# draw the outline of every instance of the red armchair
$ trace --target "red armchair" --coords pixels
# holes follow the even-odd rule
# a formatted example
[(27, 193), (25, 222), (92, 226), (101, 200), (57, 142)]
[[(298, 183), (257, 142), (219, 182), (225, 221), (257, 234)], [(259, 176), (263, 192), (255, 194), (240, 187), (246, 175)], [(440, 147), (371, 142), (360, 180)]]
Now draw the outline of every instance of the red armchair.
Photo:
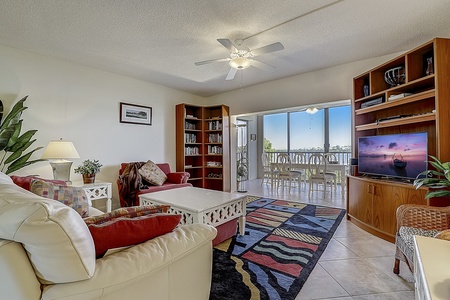
[[(119, 192), (119, 196), (121, 207), (134, 206), (139, 205), (139, 195), (142, 194), (166, 190), (181, 187), (192, 186), (192, 184), (186, 182), (190, 176), (190, 174), (186, 172), (171, 172), (169, 163), (161, 163), (156, 165), (167, 175), (167, 180), (160, 186), (150, 185), (147, 183), (142, 181), (140, 176), (136, 176), (135, 178), (124, 178), (128, 176), (123, 176), (125, 170), (130, 163), (122, 163), (119, 172), (119, 178), (117, 181)], [(133, 163), (139, 166), (143, 165), (146, 162)], [(139, 182), (129, 182), (135, 180)]]

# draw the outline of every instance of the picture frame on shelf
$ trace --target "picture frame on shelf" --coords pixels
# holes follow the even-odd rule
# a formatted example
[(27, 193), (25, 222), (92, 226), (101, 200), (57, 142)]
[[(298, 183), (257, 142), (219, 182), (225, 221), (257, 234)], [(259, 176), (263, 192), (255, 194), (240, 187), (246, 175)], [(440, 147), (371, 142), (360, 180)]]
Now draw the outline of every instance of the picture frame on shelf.
[(120, 103), (120, 123), (124, 123), (144, 125), (152, 125), (152, 107), (121, 102)]

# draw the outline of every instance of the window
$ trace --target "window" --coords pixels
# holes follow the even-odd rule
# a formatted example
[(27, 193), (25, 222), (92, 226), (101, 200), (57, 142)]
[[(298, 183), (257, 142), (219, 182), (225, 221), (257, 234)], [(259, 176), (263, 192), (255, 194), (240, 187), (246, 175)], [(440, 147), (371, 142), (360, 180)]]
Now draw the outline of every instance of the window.
[(329, 152), (351, 152), (351, 115), (350, 106), (343, 106), (337, 107), (329, 108)]
[(289, 113), (289, 118), (290, 122), (289, 131), (290, 151), (297, 151), (308, 152), (313, 151), (324, 152), (324, 110), (320, 110), (314, 114), (309, 114), (305, 112), (295, 112)]
[(278, 114), (264, 115), (264, 152), (277, 151), (282, 151), (286, 152), (288, 148), (288, 142), (287, 135), (288, 137), (287, 120), (287, 113), (282, 113)]
[(342, 162), (347, 162), (351, 149), (351, 114), (350, 105), (334, 107), (320, 109), (316, 114), (309, 114), (305, 111), (299, 112), (292, 112), (273, 114), (264, 116), (264, 151), (269, 152), (340, 152), (346, 154), (341, 156)]

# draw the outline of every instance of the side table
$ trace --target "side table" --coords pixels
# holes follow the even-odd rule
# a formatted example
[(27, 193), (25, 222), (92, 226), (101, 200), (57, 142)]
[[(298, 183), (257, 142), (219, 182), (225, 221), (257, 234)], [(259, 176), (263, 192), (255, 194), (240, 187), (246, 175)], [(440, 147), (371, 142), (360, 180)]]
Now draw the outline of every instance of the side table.
[(450, 276), (450, 270), (448, 266), (448, 254), (450, 250), (450, 241), (435, 238), (425, 237), (416, 235), (414, 238), (414, 267), (415, 289), (415, 299), (420, 300), (436, 300), (440, 299), (445, 300), (450, 299), (450, 284), (449, 280)]
[(77, 182), (72, 182), (71, 186), (83, 188), (86, 192), (90, 200), (93, 201), (103, 199), (107, 199), (106, 202), (106, 206), (107, 212), (111, 212), (112, 202), (111, 197), (112, 199), (112, 183), (108, 182), (95, 181), (95, 183), (91, 184), (85, 184), (81, 181), (75, 181)]

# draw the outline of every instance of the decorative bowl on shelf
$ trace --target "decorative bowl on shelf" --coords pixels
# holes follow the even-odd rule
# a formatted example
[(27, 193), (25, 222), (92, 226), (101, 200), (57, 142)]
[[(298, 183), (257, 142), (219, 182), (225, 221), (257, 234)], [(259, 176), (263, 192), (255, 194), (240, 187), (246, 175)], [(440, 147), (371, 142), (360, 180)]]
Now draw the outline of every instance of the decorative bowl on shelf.
[(386, 71), (384, 77), (385, 81), (392, 87), (405, 83), (405, 70), (403, 66), (393, 68)]

